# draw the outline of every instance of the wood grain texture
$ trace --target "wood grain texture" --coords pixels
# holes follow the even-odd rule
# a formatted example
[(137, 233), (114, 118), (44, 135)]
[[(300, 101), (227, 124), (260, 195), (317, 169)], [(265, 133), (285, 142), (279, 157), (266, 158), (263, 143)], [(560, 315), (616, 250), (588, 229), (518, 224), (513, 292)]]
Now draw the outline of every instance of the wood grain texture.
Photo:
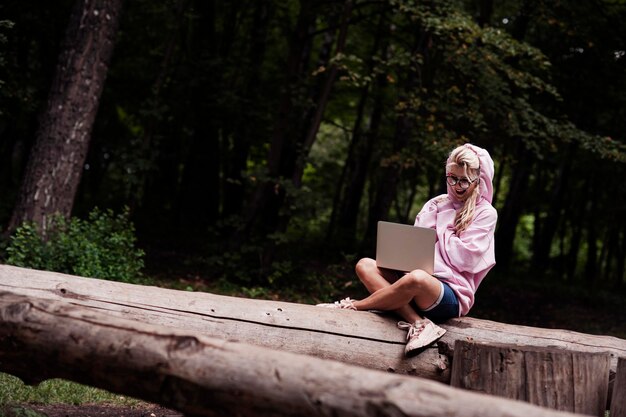
[(222, 296), (214, 294), (172, 290), (78, 277), (0, 265), (0, 289), (41, 298), (66, 301), (115, 316), (127, 318), (146, 323), (163, 325), (224, 339), (244, 342), (276, 349), (336, 360), (373, 369), (418, 375), (444, 382), (449, 382), (449, 364), (447, 356), (439, 353), (437, 348), (428, 349), (418, 357), (406, 359), (404, 353), (406, 331), (397, 329), (395, 319), (371, 313), (325, 309), (310, 305)]
[(435, 416), (536, 416), (540, 417), (573, 415), (506, 399), (459, 390), (433, 381), (371, 370), (342, 363), (199, 335), (190, 331), (142, 323), (117, 317), (66, 301), (55, 301), (2, 292), (0, 298), (0, 369), (31, 381), (56, 377), (68, 379), (154, 402), (179, 410), (190, 416)]
[(457, 341), (455, 345), (455, 357), (452, 369), (451, 385), (457, 387), (529, 402), (540, 406), (582, 414), (604, 416), (607, 403), (610, 355), (606, 353), (580, 352), (552, 348), (499, 344), (490, 344), (462, 341)]
[(218, 338), (243, 342), (285, 351), (332, 359), (368, 368), (420, 376), (446, 383), (450, 382), (450, 360), (454, 355), (454, 345), (457, 340), (560, 348), (583, 352), (609, 352), (611, 356), (611, 373), (615, 372), (618, 356), (626, 356), (626, 341), (615, 337), (589, 335), (566, 330), (538, 328), (500, 323), (466, 317), (451, 320), (442, 326), (448, 330), (436, 348), (431, 348), (413, 358), (404, 358), (405, 332), (396, 328), (396, 319), (392, 316), (361, 312), (325, 309), (303, 304), (241, 298), (149, 287), (0, 265), (0, 289), (34, 297), (65, 301), (113, 316), (127, 318), (141, 322), (168, 326)]
[(626, 417), (626, 357), (619, 358), (615, 381), (613, 387), (612, 398), (610, 412), (610, 417)]

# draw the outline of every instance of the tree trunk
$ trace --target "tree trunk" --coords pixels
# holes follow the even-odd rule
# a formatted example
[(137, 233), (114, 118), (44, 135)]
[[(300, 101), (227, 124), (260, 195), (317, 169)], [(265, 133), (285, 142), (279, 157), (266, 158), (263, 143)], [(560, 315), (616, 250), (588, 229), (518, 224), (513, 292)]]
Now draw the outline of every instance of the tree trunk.
[(626, 358), (619, 358), (617, 372), (612, 397), (610, 412), (610, 417), (626, 417)]
[(500, 161), (500, 163), (496, 167), (496, 169), (493, 183), (494, 187), (494, 192), (492, 198), (492, 204), (495, 208), (498, 204), (498, 199), (500, 195), (500, 191), (502, 188), (502, 181), (503, 181), (506, 164), (504, 161)]
[(612, 280), (611, 277), (613, 271), (614, 275), (614, 260), (616, 257), (617, 247), (619, 235), (619, 221), (614, 217), (616, 220), (612, 227), (608, 228), (605, 232), (605, 238), (603, 241), (603, 247), (600, 265), (602, 278), (610, 285)]
[(611, 356), (611, 371), (615, 372), (618, 356), (626, 356), (626, 341), (613, 337), (588, 335), (564, 330), (535, 328), (468, 318), (452, 319), (442, 326), (448, 331), (437, 345), (414, 357), (404, 357), (405, 332), (397, 329), (395, 317), (364, 312), (326, 309), (309, 305), (264, 300), (244, 299), (210, 294), (171, 290), (86, 278), (0, 265), (0, 292), (7, 291), (26, 296), (68, 302), (88, 308), (92, 311), (105, 311), (110, 316), (121, 317), (149, 324), (162, 325), (222, 339), (232, 340), (270, 348), (335, 360), (368, 368), (418, 376), (446, 383), (450, 381), (450, 362), (454, 357), (454, 345), (457, 340), (470, 340), (487, 343), (504, 343), (543, 347), (554, 347), (586, 352), (609, 352)]
[(572, 231), (569, 244), (569, 250), (566, 256), (566, 265), (565, 267), (566, 277), (569, 281), (573, 281), (575, 277), (578, 264), (578, 260), (584, 227), (585, 225), (584, 219), (586, 210), (585, 205), (581, 204), (572, 208), (570, 227)]
[(40, 125), (8, 229), (13, 232), (23, 221), (33, 221), (44, 231), (52, 215), (58, 213), (66, 218), (70, 216), (86, 157), (92, 129), (112, 54), (123, 0), (78, 0), (73, 10), (45, 109), (40, 120)]
[(384, 110), (384, 102), (382, 97), (384, 86), (387, 82), (385, 74), (377, 77), (376, 93), (374, 100), (374, 106), (371, 113), (369, 126), (367, 127), (367, 131), (362, 134), (363, 138), (357, 146), (356, 154), (352, 162), (351, 175), (347, 177), (347, 186), (344, 195), (344, 200), (341, 206), (338, 215), (338, 228), (339, 232), (338, 236), (343, 236), (354, 241), (357, 240), (357, 225), (359, 214), (361, 210), (361, 204), (367, 183), (368, 175), (370, 171), (373, 152), (380, 138), (380, 131)]
[(310, 53), (311, 38), (309, 30), (316, 17), (312, 9), (312, 1), (302, 1), (295, 28), (290, 37), (289, 50), (286, 67), (285, 86), (280, 98), (267, 161), (268, 178), (259, 180), (244, 214), (244, 227), (234, 238), (234, 244), (240, 244), (249, 235), (266, 236), (277, 229), (279, 222), (279, 211), (284, 201), (285, 195), (285, 188), (281, 181), (292, 178), (297, 152), (297, 141), (293, 138), (298, 137), (300, 122), (295, 114), (296, 105), (294, 91), (299, 85), (302, 74), (306, 71)]
[[(245, 171), (252, 139), (258, 133), (252, 116), (257, 113), (258, 99), (260, 69), (265, 55), (266, 41), (271, 4), (264, 0), (253, 3), (250, 23), (246, 20), (248, 13), (245, 7), (234, 3), (217, 12), (215, 2), (198, 1), (195, 7), (199, 18), (190, 59), (197, 62), (192, 67), (199, 71), (206, 71), (205, 62), (219, 62), (225, 65), (231, 62), (240, 62), (229, 71), (216, 71), (208, 76), (199, 73), (190, 78), (190, 93), (194, 104), (193, 121), (195, 127), (190, 148), (185, 160), (180, 190), (178, 216), (181, 224), (186, 233), (202, 235), (220, 219), (241, 213), (243, 207), (244, 189), (241, 173)], [(219, 106), (224, 90), (237, 97), (240, 102), (237, 113), (228, 107), (224, 109)], [(243, 37), (248, 48), (247, 58), (240, 58), (235, 47), (238, 43), (238, 37)], [(245, 80), (242, 87), (238, 87), (241, 79)]]
[[(185, 30), (189, 18), (188, 13), (191, 5), (189, 0), (177, 0), (171, 6), (171, 27), (162, 30), (168, 32), (161, 47), (163, 51), (160, 63), (151, 86), (149, 95), (143, 98), (139, 112), (143, 132), (140, 139), (144, 156), (147, 160), (156, 159), (151, 163), (134, 173), (136, 185), (131, 190), (128, 198), (131, 211), (137, 206), (136, 218), (154, 216), (156, 206), (161, 216), (166, 212), (172, 216), (174, 202), (181, 201), (178, 191), (181, 153), (180, 138), (170, 134), (163, 134), (163, 126), (167, 125), (168, 111), (168, 88), (171, 84), (168, 80), (176, 77), (175, 73), (181, 58), (181, 47), (185, 41), (181, 35)], [(196, 207), (201, 206), (206, 199), (203, 194), (197, 193)], [(195, 222), (195, 231), (203, 228)], [(178, 223), (171, 222), (172, 227)], [(199, 150), (196, 154), (202, 154)]]
[[(337, 186), (335, 190), (333, 201), (333, 206), (327, 231), (326, 242), (337, 242), (337, 246), (346, 247), (352, 247), (355, 239), (356, 223), (356, 216), (345, 221), (341, 221), (341, 214), (346, 206), (346, 202), (351, 198), (355, 198), (360, 206), (363, 187), (357, 187), (354, 192), (349, 192), (350, 187), (355, 187), (357, 181), (352, 177), (358, 168), (359, 164), (364, 162), (365, 153), (363, 141), (364, 135), (361, 126), (366, 108), (366, 104), (370, 94), (370, 90), (371, 86), (369, 84), (362, 88), (356, 114), (355, 121), (347, 154)], [(356, 192), (357, 196), (353, 197)]]
[[(213, 101), (220, 93), (224, 79), (222, 71), (216, 71), (208, 76), (201, 73), (207, 69), (196, 62), (192, 67), (194, 71), (189, 79), (188, 89), (194, 109), (190, 117), (194, 128), (189, 148), (183, 159), (183, 170), (178, 193), (176, 210), (179, 224), (186, 234), (204, 236), (207, 231), (207, 227), (217, 221), (222, 193), (220, 182), (221, 162), (224, 151), (219, 138), (220, 121), (222, 114)], [(237, 7), (231, 7), (224, 12), (225, 16), (217, 17), (215, 1), (197, 1), (193, 6), (198, 16), (198, 23), (194, 28), (190, 44), (189, 60), (203, 62), (214, 60), (226, 61), (236, 33)], [(222, 31), (218, 34), (217, 28), (220, 17), (224, 20)]]
[[(338, 71), (337, 64), (329, 64), (333, 42), (335, 45), (334, 56), (342, 54), (345, 47), (353, 1), (345, 0), (336, 41), (334, 34), (328, 34), (327, 41), (322, 43), (319, 64), (327, 67), (321, 82), (317, 83), (308, 96), (316, 105), (308, 109), (295, 126), (286, 126), (287, 119), (294, 116), (287, 113), (279, 115), (279, 126), (272, 143), (268, 160), (270, 179), (274, 179), (274, 184), (265, 184), (257, 190), (258, 201), (262, 206), (261, 210), (254, 208), (249, 212), (263, 212), (263, 228), (262, 235), (285, 230), (290, 219), (289, 213), (279, 213), (285, 204), (286, 199), (291, 199), (281, 181), (290, 181), (296, 188), (300, 188), (307, 157), (316, 138)], [(290, 79), (295, 79), (307, 69), (302, 63), (302, 49), (311, 43), (309, 29), (316, 17), (308, 1), (302, 3), (296, 31), (297, 35), (290, 51), (292, 65), (289, 67), (295, 71)], [(289, 103), (282, 104), (291, 111), (295, 111), (293, 92), (288, 90), (282, 101), (289, 99)], [(264, 264), (269, 264), (273, 258), (274, 246), (266, 247), (262, 258)], [(249, 219), (255, 219), (253, 214)]]
[(9, 291), (29, 296), (71, 302), (115, 316), (152, 324), (169, 326), (221, 338), (259, 345), (265, 347), (337, 360), (364, 367), (406, 374), (415, 374), (443, 382), (449, 381), (449, 359), (433, 347), (414, 358), (404, 359), (405, 332), (396, 328), (396, 321), (390, 317), (367, 313), (352, 314), (308, 305), (220, 296), (211, 294), (169, 290), (32, 270), (0, 265), (0, 292)]
[[(21, 179), (20, 177), (26, 164), (28, 155), (27, 152), (30, 144), (14, 132), (15, 128), (11, 126), (0, 128), (0, 189), (3, 190), (3, 199), (6, 204), (12, 204), (15, 197), (15, 190), (19, 187)], [(0, 219), (0, 224), (7, 224), (10, 218)], [(7, 217), (12, 213), (8, 212)], [(2, 226), (0, 226), (0, 231), (2, 230)]]
[[(534, 248), (533, 255), (532, 266), (533, 270), (545, 270), (546, 266), (550, 265), (550, 254), (554, 238), (557, 230), (562, 221), (563, 217), (564, 198), (566, 191), (567, 183), (572, 162), (573, 152), (570, 147), (561, 157), (561, 163), (552, 187), (551, 197), (549, 203), (547, 216), (542, 222), (540, 230), (541, 232), (537, 241), (538, 245)], [(537, 223), (541, 219), (535, 219)]]
[[(391, 162), (388, 166), (382, 168), (382, 176), (380, 182), (377, 187), (377, 191), (372, 205), (370, 209), (364, 241), (369, 242), (374, 239), (377, 222), (381, 220), (387, 220), (390, 209), (393, 201), (396, 196), (398, 184), (400, 178), (402, 167), (395, 162)], [(408, 116), (404, 115), (398, 117), (393, 140), (394, 144), (394, 151), (405, 147), (413, 125)]]
[(455, 345), (456, 359), (453, 366), (451, 385), (457, 387), (526, 402), (544, 407), (588, 415), (604, 416), (608, 397), (608, 379), (610, 355), (606, 353), (579, 352), (550, 348), (540, 348), (517, 345), (485, 344), (458, 340)]
[(597, 210), (597, 201), (598, 197), (597, 188), (597, 181), (592, 171), (588, 180), (589, 188), (586, 195), (588, 200), (587, 205), (588, 209), (587, 222), (587, 257), (585, 267), (585, 278), (586, 284), (590, 287), (594, 287), (598, 274), (598, 267), (597, 258), (598, 254), (597, 237), (597, 230), (598, 224), (596, 216)]
[[(401, 163), (392, 162), (387, 166), (382, 168), (382, 174), (380, 182), (377, 187), (376, 195), (370, 210), (364, 241), (371, 241), (375, 235), (376, 226), (378, 221), (387, 219), (388, 214), (396, 194), (402, 170)], [(398, 153), (407, 146), (414, 126), (412, 115), (402, 113), (397, 115), (392, 152)], [(416, 68), (417, 62), (407, 68), (406, 80), (399, 99), (400, 102), (404, 101), (418, 90), (418, 85), (424, 86), (428, 84), (428, 80), (421, 79)], [(416, 55), (418, 53), (427, 58), (430, 39), (430, 34), (420, 29), (416, 34), (411, 54)], [(425, 58), (425, 67), (429, 61)]]
[(496, 238), (496, 252), (498, 255), (498, 266), (505, 271), (509, 268), (513, 255), (513, 245), (515, 238), (517, 226), (523, 210), (525, 197), (532, 166), (530, 159), (530, 152), (524, 148), (523, 144), (520, 139), (518, 145), (517, 156), (517, 160), (513, 167), (512, 177), (508, 194), (507, 194), (503, 208), (499, 214), (499, 225)]
[[(318, 95), (316, 93), (317, 101), (311, 119), (306, 122), (307, 131), (300, 151), (296, 161), (292, 181), (298, 189), (301, 185), (302, 177), (307, 158), (316, 138), (330, 95), (333, 86), (335, 82), (338, 71), (337, 64), (331, 63)], [(353, 0), (345, 0), (338, 33), (334, 56), (338, 56), (344, 53), (350, 17), (353, 5)]]
[(207, 337), (186, 331), (120, 319), (76, 305), (3, 293), (0, 299), (0, 369), (16, 375), (29, 382), (58, 377), (137, 397), (179, 410), (190, 416), (314, 416), (325, 415), (348, 416), (446, 416), (452, 414), (468, 416), (573, 416), (519, 402), (460, 390), (430, 381), (374, 371), (330, 361)]
[[(373, 86), (369, 84), (362, 88), (356, 118), (348, 151), (333, 203), (333, 208), (327, 234), (327, 241), (338, 241), (341, 246), (353, 247), (356, 239), (357, 220), (366, 183), (374, 146), (377, 141), (379, 129), (383, 112), (383, 91), (387, 83), (386, 74), (378, 74), (375, 78), (375, 82)], [(375, 41), (370, 56), (374, 57), (381, 51), (385, 57), (388, 46), (386, 29), (389, 25), (385, 14), (380, 14)], [(373, 105), (367, 129), (362, 126), (371, 89), (374, 94)], [(374, 59), (369, 59), (367, 73), (372, 74), (377, 63)], [(378, 46), (382, 40), (383, 46)]]
[(625, 264), (626, 256), (626, 223), (622, 217), (621, 222), (619, 237), (618, 250), (616, 264), (615, 286), (618, 290), (622, 288), (624, 281)]
[(262, 100), (260, 95), (261, 77), (261, 68), (265, 59), (267, 44), (267, 34), (270, 29), (269, 24), (274, 11), (272, 2), (265, 0), (256, 0), (254, 4), (253, 20), (248, 42), (249, 48), (248, 53), (247, 66), (242, 77), (246, 79), (245, 85), (240, 93), (243, 100), (233, 134), (233, 149), (228, 156), (224, 174), (223, 187), (223, 209), (222, 216), (227, 218), (241, 213), (244, 201), (244, 187), (242, 174), (247, 168), (248, 156), (255, 137), (259, 135), (258, 128), (258, 120), (249, 121), (250, 116), (258, 113), (257, 107)]

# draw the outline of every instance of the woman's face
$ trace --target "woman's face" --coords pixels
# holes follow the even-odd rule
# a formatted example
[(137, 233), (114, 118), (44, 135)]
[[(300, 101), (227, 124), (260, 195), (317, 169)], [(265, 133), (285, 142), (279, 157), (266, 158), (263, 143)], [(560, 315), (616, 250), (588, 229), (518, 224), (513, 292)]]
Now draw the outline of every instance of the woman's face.
[[(455, 165), (448, 167), (447, 176), (451, 177), (457, 180), (455, 185), (451, 185), (448, 182), (448, 187), (450, 191), (450, 194), (458, 200), (464, 202), (471, 194), (478, 185), (479, 184), (478, 177), (466, 176), (465, 171), (462, 167)], [(463, 189), (461, 185), (462, 181), (458, 180), (467, 180), (471, 183), (467, 189)]]

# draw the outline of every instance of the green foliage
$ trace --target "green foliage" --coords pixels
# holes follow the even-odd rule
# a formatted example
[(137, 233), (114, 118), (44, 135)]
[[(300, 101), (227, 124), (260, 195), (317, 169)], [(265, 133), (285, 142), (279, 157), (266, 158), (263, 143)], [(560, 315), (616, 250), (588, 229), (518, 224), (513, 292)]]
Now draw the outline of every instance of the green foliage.
[(532, 256), (532, 234), (534, 226), (535, 217), (532, 215), (525, 215), (521, 217), (517, 226), (516, 238), (514, 244), (514, 250), (517, 260), (523, 262), (529, 262)]
[(140, 401), (130, 398), (110, 393), (103, 390), (60, 379), (54, 379), (45, 381), (36, 386), (28, 386), (16, 377), (8, 374), (0, 373), (0, 406), (12, 404), (29, 403), (36, 403), (51, 404), (58, 403), (80, 405), (78, 404), (97, 403), (110, 403), (119, 405), (130, 406), (137, 405)]
[(7, 251), (8, 256), (7, 263), (18, 266), (59, 272), (82, 276), (130, 282), (140, 278), (143, 265), (143, 251), (135, 247), (134, 225), (129, 221), (127, 208), (123, 213), (116, 215), (110, 210), (102, 211), (96, 208), (89, 215), (87, 220), (72, 218), (68, 221), (59, 216), (54, 217), (44, 236), (34, 224), (26, 223), (19, 227), (11, 238)]
[[(496, 163), (499, 219), (517, 223), (512, 260), (522, 265), (534, 258), (536, 236), (553, 217), (548, 215), (563, 189), (564, 206), (573, 207), (559, 216), (557, 235), (572, 239), (563, 228), (582, 230), (580, 245), (560, 245), (566, 249), (579, 247), (578, 263), (583, 262), (588, 231), (597, 231), (599, 257), (620, 259), (624, 234), (609, 246), (613, 219), (625, 218), (621, 204), (625, 192), (618, 179), (624, 178), (626, 110), (623, 22), (626, 12), (623, 1), (580, 2), (572, 0), (535, 4), (514, 0), (493, 3), (493, 9), (476, 0), (393, 0), (354, 3), (344, 48), (337, 48), (343, 5), (335, 2), (216, 2), (212, 8), (201, 2), (152, 2), (140, 0), (126, 4), (90, 148), (75, 209), (130, 205), (151, 237), (169, 242), (172, 236), (198, 238), (202, 265), (213, 280), (227, 279), (244, 286), (250, 295), (269, 296), (276, 287), (301, 281), (304, 263), (322, 260), (327, 265), (339, 260), (305, 250), (325, 245), (335, 252), (360, 250), (370, 256), (364, 235), (373, 217), (388, 215), (401, 222), (411, 218), (430, 196), (441, 191), (441, 170), (448, 151), (457, 144), (470, 141), (489, 149)], [(3, 7), (3, 17), (16, 25), (0, 22), (0, 100), (0, 146), (1, 221), (9, 216), (36, 127), (35, 116), (45, 99), (71, 2), (26, 9), (13, 2)], [(521, 199), (520, 218), (507, 216), (509, 193), (519, 192), (511, 183), (524, 168), (530, 169), (527, 196)], [(301, 141), (309, 132), (331, 70), (337, 70), (314, 143), (305, 150)], [(256, 194), (258, 185), (269, 183), (287, 198), (264, 206)], [(52, 257), (43, 244), (21, 249), (39, 264)], [(377, 197), (393, 190), (387, 214), (375, 212)], [(294, 160), (303, 157), (306, 163), (301, 183), (294, 181)], [(555, 173), (566, 157), (572, 163), (563, 183)], [(247, 232), (237, 245), (226, 244), (241, 227)], [(36, 239), (38, 232), (24, 228), (22, 239)], [(384, 182), (386, 172), (398, 173), (394, 184)], [(84, 244), (80, 253), (99, 252)]]

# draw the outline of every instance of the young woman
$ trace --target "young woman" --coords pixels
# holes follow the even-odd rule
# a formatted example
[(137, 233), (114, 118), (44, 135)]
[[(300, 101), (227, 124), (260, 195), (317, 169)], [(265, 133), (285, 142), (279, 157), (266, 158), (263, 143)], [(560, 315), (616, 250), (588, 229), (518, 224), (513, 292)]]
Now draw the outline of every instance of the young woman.
[(466, 315), (474, 303), (474, 295), (480, 283), (495, 264), (494, 235), (498, 214), (492, 205), (494, 165), (488, 151), (470, 144), (465, 144), (454, 149), (447, 160), (446, 167), (447, 194), (441, 195), (428, 201), (416, 217), (415, 226), (434, 228), (437, 233), (434, 273), (431, 275), (421, 270), (406, 272), (378, 268), (375, 260), (367, 258), (361, 259), (356, 266), (356, 273), (370, 293), (367, 298), (360, 300), (345, 299), (331, 304), (319, 304), (325, 307), (359, 310), (389, 310), (397, 312), (405, 321), (398, 322), (398, 327), (408, 330), (405, 354), (409, 354), (431, 345), (444, 334), (445, 330), (435, 324), (451, 318)]

